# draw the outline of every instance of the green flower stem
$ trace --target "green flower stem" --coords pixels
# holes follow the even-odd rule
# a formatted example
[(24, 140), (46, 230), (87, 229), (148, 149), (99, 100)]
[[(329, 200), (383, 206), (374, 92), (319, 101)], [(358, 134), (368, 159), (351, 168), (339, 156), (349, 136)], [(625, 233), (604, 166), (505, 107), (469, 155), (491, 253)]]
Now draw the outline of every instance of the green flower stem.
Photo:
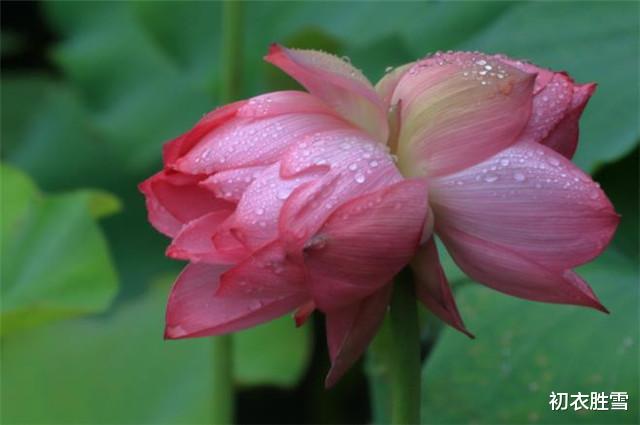
[(389, 358), (391, 362), (389, 366), (391, 390), (391, 424), (420, 424), (420, 398), (421, 384), (420, 337), (415, 293), (413, 283), (409, 280), (400, 279), (395, 283), (389, 317), (392, 339)]
[(222, 67), (221, 92), (221, 103), (224, 104), (237, 100), (241, 93), (240, 89), (242, 76), (243, 40), (243, 15), (242, 11), (243, 5), (241, 0), (227, 0), (223, 2), (222, 19), (222, 41), (220, 62)]
[[(232, 102), (240, 96), (241, 74), (243, 45), (242, 34), (242, 3), (238, 0), (226, 0), (222, 6), (222, 33), (221, 60), (222, 72), (220, 100), (221, 104)], [(233, 341), (231, 335), (214, 337), (212, 353), (213, 359), (212, 367), (213, 379), (212, 424), (230, 424), (234, 422), (235, 396), (233, 369)]]
[(234, 423), (234, 400), (235, 396), (233, 370), (233, 344), (232, 335), (225, 335), (223, 336), (214, 337), (212, 354), (213, 358), (213, 385), (212, 392), (213, 396), (212, 405), (212, 423), (218, 425), (224, 425)]

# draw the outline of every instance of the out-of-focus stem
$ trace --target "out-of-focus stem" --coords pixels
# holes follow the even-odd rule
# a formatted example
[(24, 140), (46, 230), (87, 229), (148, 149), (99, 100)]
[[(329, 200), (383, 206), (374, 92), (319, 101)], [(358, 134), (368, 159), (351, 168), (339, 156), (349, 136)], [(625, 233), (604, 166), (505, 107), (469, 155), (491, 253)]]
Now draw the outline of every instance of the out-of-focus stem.
[[(223, 104), (236, 100), (240, 94), (243, 42), (242, 37), (243, 33), (242, 22), (242, 2), (238, 0), (227, 0), (222, 3), (222, 41), (220, 63), (222, 70), (220, 101)], [(213, 360), (212, 369), (213, 376), (212, 423), (217, 425), (234, 423), (235, 395), (233, 368), (233, 341), (231, 335), (214, 337), (212, 350)]]
[(234, 422), (235, 393), (233, 371), (233, 347), (231, 334), (222, 336), (214, 337), (212, 354), (213, 358), (213, 385), (212, 392), (213, 396), (212, 405), (212, 423), (218, 425), (226, 425)]
[(420, 424), (420, 400), (421, 382), (420, 339), (418, 317), (414, 287), (411, 281), (400, 280), (395, 283), (389, 316), (393, 341), (390, 348), (391, 396), (391, 424)]
[(221, 103), (227, 103), (238, 99), (241, 91), (240, 89), (242, 74), (243, 42), (242, 19), (242, 11), (243, 5), (241, 0), (225, 0), (222, 6), (223, 10), (222, 15), (222, 28), (221, 65), (223, 69), (221, 91)]

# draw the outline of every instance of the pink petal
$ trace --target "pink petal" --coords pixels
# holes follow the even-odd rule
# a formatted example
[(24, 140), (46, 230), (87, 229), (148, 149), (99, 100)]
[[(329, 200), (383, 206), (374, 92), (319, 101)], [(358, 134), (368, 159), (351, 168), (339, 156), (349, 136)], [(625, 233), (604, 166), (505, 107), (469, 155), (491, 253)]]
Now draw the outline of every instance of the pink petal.
[(375, 88), (379, 96), (385, 105), (391, 106), (391, 101), (394, 92), (398, 84), (402, 78), (415, 64), (412, 62), (393, 69), (386, 73), (376, 85)]
[(324, 101), (348, 120), (367, 132), (379, 142), (385, 143), (387, 138), (386, 111), (371, 84), (361, 72), (343, 60), (324, 52), (309, 50), (288, 49), (273, 43), (265, 60), (277, 66), (295, 79), (314, 95)]
[(537, 73), (534, 90), (534, 109), (531, 122), (521, 139), (525, 141), (533, 141), (542, 143), (569, 158), (573, 157), (578, 141), (578, 121), (589, 99), (595, 90), (596, 85), (592, 83), (577, 86), (565, 72), (554, 72), (529, 63), (512, 59), (502, 55), (495, 55), (496, 58), (523, 71), (531, 73)]
[(238, 110), (244, 105), (246, 101), (238, 101), (216, 109), (204, 116), (190, 131), (167, 143), (163, 147), (163, 159), (165, 167), (170, 168), (174, 165), (177, 160), (185, 154), (199, 142), (201, 138), (226, 122), (234, 118)]
[(239, 202), (246, 189), (255, 179), (259, 175), (266, 169), (266, 166), (256, 166), (254, 167), (249, 167), (233, 169), (219, 172), (211, 176), (200, 182), (200, 186), (204, 187), (214, 193), (216, 197), (235, 203)]
[(344, 204), (333, 213), (315, 236), (307, 242), (304, 251), (306, 264), (309, 276), (307, 281), (318, 308), (325, 311), (341, 307), (368, 296), (390, 282), (393, 278), (412, 258), (420, 240), (427, 210), (427, 192), (425, 183), (418, 180), (406, 180), (376, 192), (356, 198)]
[(439, 261), (439, 257), (436, 245), (432, 236), (425, 244), (421, 246), (411, 263), (416, 287), (416, 294), (420, 301), (433, 313), (446, 323), (473, 338), (473, 335), (467, 331), (458, 310), (454, 297)]
[(170, 171), (161, 171), (140, 184), (138, 189), (145, 195), (149, 220), (157, 230), (169, 236), (174, 236), (179, 232), (183, 225), (208, 213), (221, 210), (228, 210), (233, 208), (233, 204), (217, 198), (205, 189), (198, 186), (200, 177), (187, 175)]
[(462, 270), (473, 279), (490, 287), (507, 294), (526, 299), (536, 301), (577, 305), (590, 307), (607, 312), (591, 289), (580, 277), (570, 270), (553, 270), (528, 258), (510, 247), (496, 244), (492, 241), (480, 239), (453, 227), (448, 227), (439, 233), (444, 242), (455, 261)]
[(579, 120), (586, 105), (596, 88), (596, 84), (590, 83), (582, 85), (574, 85), (572, 100), (568, 112), (564, 117), (541, 143), (553, 149), (568, 158), (572, 158), (577, 147), (579, 131)]
[(431, 205), (434, 211), (437, 231), (453, 227), (470, 235), (506, 247), (552, 270), (564, 270), (587, 262), (599, 255), (609, 242), (618, 223), (618, 218), (605, 194), (592, 179), (565, 158), (548, 148), (537, 144), (518, 144), (483, 162), (460, 173), (431, 181)]
[(339, 128), (349, 128), (346, 123), (336, 116), (314, 113), (301, 113), (293, 112), (263, 119), (245, 118), (238, 118), (220, 127), (207, 135), (181, 159), (176, 162), (176, 168), (186, 173), (195, 174), (204, 173), (208, 174), (218, 171), (236, 168), (271, 164), (279, 159), (283, 151), (296, 142), (318, 132)]
[(591, 260), (601, 253), (610, 241), (618, 222), (618, 217), (606, 196), (592, 180), (561, 155), (543, 146), (525, 143), (516, 145), (484, 162), (457, 174), (434, 180), (431, 184), (431, 205), (435, 214), (436, 231), (443, 240), (458, 264), (472, 278), (507, 293), (536, 300), (595, 306), (595, 299), (585, 285), (581, 287), (567, 277), (568, 270)]
[(459, 52), (452, 54), (440, 54), (415, 64), (401, 79), (394, 91), (391, 103), (402, 102), (401, 120), (402, 124), (398, 146), (399, 166), (405, 176), (436, 176), (449, 174), (482, 161), (516, 142), (517, 137), (525, 127), (531, 114), (532, 94), (535, 75), (522, 72), (493, 58), (479, 54)]
[(285, 176), (294, 175), (298, 173), (322, 170), (326, 172), (322, 178), (301, 186), (292, 193), (283, 207), (280, 219), (280, 235), (287, 243), (299, 249), (309, 237), (315, 233), (330, 214), (340, 205), (350, 199), (376, 190), (403, 179), (384, 146), (370, 140), (363, 133), (356, 131), (334, 131), (318, 134), (292, 147), (283, 157), (281, 174)]
[(316, 307), (314, 302), (311, 300), (306, 303), (299, 308), (295, 313), (294, 318), (296, 325), (296, 327), (300, 327), (307, 321), (310, 316), (315, 310)]
[(566, 115), (570, 107), (573, 91), (571, 79), (562, 73), (556, 73), (553, 77), (533, 99), (533, 110), (529, 121), (519, 140), (526, 142), (539, 142), (546, 138), (553, 129)]
[(291, 311), (304, 302), (304, 297), (300, 295), (293, 295), (285, 297), (273, 297), (237, 298), (220, 296), (216, 295), (220, 276), (227, 267), (202, 264), (189, 264), (179, 276), (172, 290), (167, 307), (165, 337), (170, 339), (219, 335), (244, 329), (276, 318)]
[(204, 215), (190, 222), (183, 227), (176, 236), (167, 250), (167, 256), (172, 258), (188, 260), (195, 262), (202, 262), (227, 264), (232, 263), (235, 258), (227, 255), (223, 255), (217, 251), (213, 243), (212, 238), (221, 223), (225, 221), (232, 213), (233, 211), (229, 209), (222, 209)]
[(513, 59), (507, 56), (501, 54), (497, 54), (492, 57), (510, 66), (529, 74), (536, 74), (536, 78), (533, 91), (534, 95), (539, 94), (553, 79), (556, 73), (555, 72), (535, 65), (529, 62), (522, 60)]
[(253, 250), (277, 238), (278, 234), (278, 221), (281, 209), (285, 201), (294, 189), (307, 182), (317, 179), (322, 175), (323, 171), (313, 171), (286, 178), (280, 175), (280, 163), (276, 163), (264, 169), (246, 189), (241, 198), (232, 217), (220, 228), (219, 232), (233, 231), (235, 237), (239, 239), (248, 249)]
[(241, 118), (253, 118), (260, 119), (268, 117), (274, 117), (286, 114), (297, 113), (320, 114), (334, 116), (337, 114), (324, 103), (321, 99), (306, 92), (290, 90), (288, 91), (278, 91), (259, 95), (250, 99), (238, 109), (237, 116)]
[(390, 299), (392, 285), (386, 285), (369, 297), (357, 303), (338, 309), (326, 312), (326, 327), (327, 337), (332, 366), (325, 380), (326, 388), (333, 386), (344, 374), (361, 356), (377, 332), (384, 318)]
[(254, 252), (249, 257), (222, 275), (220, 286), (218, 290), (219, 295), (237, 298), (255, 299), (257, 297), (282, 297), (302, 294), (308, 299), (308, 290), (304, 284), (305, 276), (305, 270), (301, 263), (297, 262), (284, 251), (282, 244), (277, 240)]

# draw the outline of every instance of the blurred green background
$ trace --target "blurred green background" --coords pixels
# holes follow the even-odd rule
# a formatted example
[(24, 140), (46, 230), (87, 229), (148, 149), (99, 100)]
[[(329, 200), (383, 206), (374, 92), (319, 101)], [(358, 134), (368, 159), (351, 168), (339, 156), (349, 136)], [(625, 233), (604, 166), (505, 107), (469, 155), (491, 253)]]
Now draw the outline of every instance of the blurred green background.
[[(169, 286), (182, 264), (163, 258), (167, 240), (151, 229), (137, 184), (160, 167), (160, 145), (189, 128), (204, 113), (219, 105), (221, 2), (2, 2), (2, 77), (1, 96), (2, 178), (1, 423), (176, 423), (185, 424), (208, 423), (212, 396), (211, 339), (163, 342), (163, 307)], [(270, 43), (322, 49), (347, 57), (375, 82), (388, 66), (399, 65), (438, 50), (467, 49), (501, 52), (569, 73), (580, 82), (596, 81), (600, 86), (584, 114), (576, 162), (602, 184), (623, 218), (614, 242), (602, 257), (580, 270), (613, 314), (608, 316), (574, 307), (538, 304), (511, 298), (470, 283), (447, 258), (444, 263), (458, 295), (461, 312), (477, 340), (471, 341), (424, 314), (423, 423), (639, 423), (638, 345), (639, 334), (638, 235), (638, 112), (639, 11), (637, 2), (432, 2), (248, 2), (244, 4), (243, 97), (294, 86), (291, 80), (261, 60)], [(289, 318), (237, 334), (234, 372), (238, 386), (236, 415), (240, 423), (383, 423), (388, 419), (387, 374), (373, 356), (355, 367), (334, 390), (324, 391), (321, 380), (328, 367), (321, 316), (310, 324), (296, 330)], [(549, 392), (627, 391), (630, 398), (628, 411), (590, 412), (552, 412), (548, 406)], [(375, 344), (388, 343), (382, 333)]]

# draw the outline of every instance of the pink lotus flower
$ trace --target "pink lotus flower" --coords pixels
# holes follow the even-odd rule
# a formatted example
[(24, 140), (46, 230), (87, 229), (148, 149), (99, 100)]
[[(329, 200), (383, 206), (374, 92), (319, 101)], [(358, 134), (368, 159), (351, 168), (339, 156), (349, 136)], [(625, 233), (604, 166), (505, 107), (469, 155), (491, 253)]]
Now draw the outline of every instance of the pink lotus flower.
[(564, 73), (556, 73), (503, 57), (471, 53), (438, 54), (388, 73), (374, 88), (359, 71), (346, 62), (322, 52), (285, 49), (274, 44), (266, 58), (301, 83), (310, 93), (285, 90), (226, 105), (205, 116), (193, 129), (164, 146), (164, 169), (141, 184), (153, 226), (173, 239), (166, 255), (190, 261), (174, 285), (167, 308), (166, 338), (217, 335), (244, 329), (293, 311), (299, 325), (317, 308), (325, 314), (332, 367), (326, 381), (330, 386), (359, 358), (379, 327), (389, 303), (393, 276), (411, 262), (418, 298), (444, 321), (466, 333), (438, 258), (432, 231), (436, 231), (459, 266), (473, 279), (509, 294), (539, 301), (585, 305), (605, 310), (587, 285), (571, 269), (596, 257), (612, 238), (618, 219), (608, 199), (593, 181), (569, 161), (578, 140), (578, 120), (595, 86), (577, 85)]

